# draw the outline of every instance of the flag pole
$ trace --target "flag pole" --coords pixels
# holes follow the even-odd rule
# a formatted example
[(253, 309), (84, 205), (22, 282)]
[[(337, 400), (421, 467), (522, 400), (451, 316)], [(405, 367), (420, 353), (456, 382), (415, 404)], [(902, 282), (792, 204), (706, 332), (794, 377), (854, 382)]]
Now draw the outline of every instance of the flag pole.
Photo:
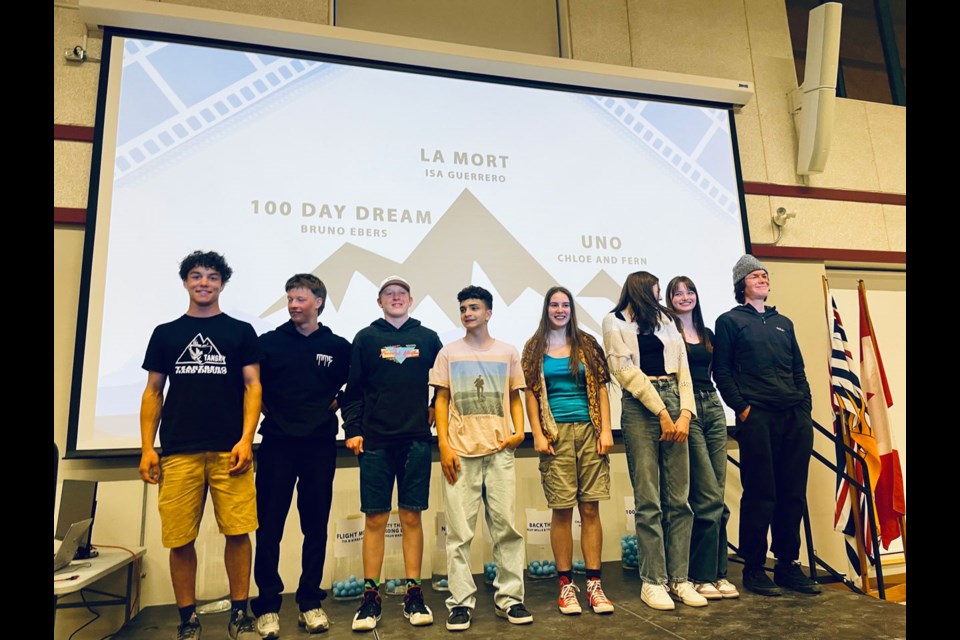
[(907, 545), (906, 540), (905, 521), (905, 517), (901, 516), (899, 519), (901, 533), (902, 549), (903, 547), (904, 564), (906, 564), (907, 558)]

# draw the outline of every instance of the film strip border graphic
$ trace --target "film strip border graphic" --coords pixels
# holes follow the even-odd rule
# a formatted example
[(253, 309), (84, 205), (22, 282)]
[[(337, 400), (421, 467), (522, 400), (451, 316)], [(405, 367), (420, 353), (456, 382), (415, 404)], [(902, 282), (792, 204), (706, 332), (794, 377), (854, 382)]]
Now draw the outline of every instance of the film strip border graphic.
[(149, 56), (169, 45), (165, 43), (135, 40), (127, 40), (123, 66), (139, 65), (176, 111), (174, 115), (118, 147), (115, 160), (115, 179), (124, 178), (150, 162), (179, 147), (314, 72), (333, 71), (331, 65), (315, 61), (290, 58), (279, 58), (266, 63), (255, 53), (244, 54), (254, 68), (253, 72), (189, 107), (178, 96), (176, 92), (164, 79), (161, 72), (149, 60)]
[(591, 100), (632, 134), (634, 139), (647, 147), (683, 176), (693, 187), (715, 204), (722, 212), (739, 221), (740, 214), (738, 197), (712, 175), (711, 171), (700, 162), (700, 156), (717, 132), (726, 132), (729, 126), (727, 112), (719, 109), (699, 109), (710, 122), (693, 149), (688, 153), (682, 150), (651, 122), (642, 113), (649, 103), (641, 101), (591, 95)]

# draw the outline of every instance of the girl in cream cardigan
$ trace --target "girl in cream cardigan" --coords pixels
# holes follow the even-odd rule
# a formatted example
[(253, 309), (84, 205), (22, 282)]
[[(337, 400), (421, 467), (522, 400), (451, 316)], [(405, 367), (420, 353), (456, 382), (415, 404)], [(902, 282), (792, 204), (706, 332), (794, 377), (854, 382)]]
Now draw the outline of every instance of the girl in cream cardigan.
[(687, 575), (692, 521), (692, 512), (688, 504), (689, 466), (687, 439), (691, 420), (695, 414), (695, 404), (689, 367), (682, 337), (669, 310), (660, 303), (660, 287), (657, 277), (643, 270), (627, 276), (617, 306), (603, 319), (602, 328), (605, 351), (610, 372), (622, 389), (621, 427), (634, 494), (636, 528), (640, 562), (639, 573), (643, 583), (640, 597), (648, 606), (660, 610), (673, 610), (675, 599), (689, 606), (707, 606), (707, 600), (695, 590)]

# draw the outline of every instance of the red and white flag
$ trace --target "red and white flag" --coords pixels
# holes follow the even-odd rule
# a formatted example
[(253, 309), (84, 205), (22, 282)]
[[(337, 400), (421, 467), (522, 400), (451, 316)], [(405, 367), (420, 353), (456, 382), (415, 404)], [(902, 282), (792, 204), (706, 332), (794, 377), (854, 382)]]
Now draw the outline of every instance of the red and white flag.
[(880, 457), (881, 469), (874, 493), (876, 513), (879, 524), (881, 543), (884, 549), (888, 549), (891, 542), (901, 536), (900, 518), (905, 515), (905, 499), (901, 464), (891, 428), (887, 410), (893, 403), (868, 308), (864, 283), (859, 282), (860, 321), (860, 381), (867, 400), (867, 410)]

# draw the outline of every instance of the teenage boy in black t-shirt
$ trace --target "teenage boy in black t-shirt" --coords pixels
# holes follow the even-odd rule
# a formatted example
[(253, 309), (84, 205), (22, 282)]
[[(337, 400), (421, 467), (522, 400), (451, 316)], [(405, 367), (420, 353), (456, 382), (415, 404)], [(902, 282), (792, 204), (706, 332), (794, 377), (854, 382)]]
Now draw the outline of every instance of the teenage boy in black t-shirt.
[[(219, 527), (226, 539), (224, 558), (232, 603), (228, 638), (258, 639), (253, 619), (246, 614), (252, 552), (249, 533), (257, 529), (256, 500), (252, 466), (252, 444), (261, 406), (259, 371), (260, 351), (253, 326), (222, 313), (217, 299), (233, 272), (219, 253), (195, 251), (180, 263), (180, 276), (190, 300), (186, 314), (153, 330), (142, 367), (149, 372), (140, 412), (142, 456), (138, 471), (145, 482), (160, 485), (158, 496), (163, 545), (170, 549), (169, 559), (174, 593), (181, 619), (177, 639), (200, 638), (200, 623), (195, 612), (197, 559), (195, 545), (207, 492), (211, 495)], [(159, 428), (163, 457), (159, 456), (153, 445)], [(166, 400), (163, 390), (169, 379)]]
[(350, 365), (351, 344), (318, 322), (328, 296), (324, 283), (314, 275), (306, 273), (293, 275), (285, 284), (289, 321), (260, 336), (264, 419), (262, 423), (256, 479), (259, 526), (254, 572), (260, 595), (251, 602), (252, 611), (257, 617), (257, 629), (262, 638), (279, 638), (279, 615), (284, 585), (279, 573), (280, 544), (295, 486), (303, 540), (300, 579), (296, 594), (300, 623), (309, 633), (320, 633), (329, 629), (329, 621), (320, 603), (327, 595), (320, 586), (323, 576), (327, 539), (327, 531), (336, 465), (337, 395), (346, 381)]

